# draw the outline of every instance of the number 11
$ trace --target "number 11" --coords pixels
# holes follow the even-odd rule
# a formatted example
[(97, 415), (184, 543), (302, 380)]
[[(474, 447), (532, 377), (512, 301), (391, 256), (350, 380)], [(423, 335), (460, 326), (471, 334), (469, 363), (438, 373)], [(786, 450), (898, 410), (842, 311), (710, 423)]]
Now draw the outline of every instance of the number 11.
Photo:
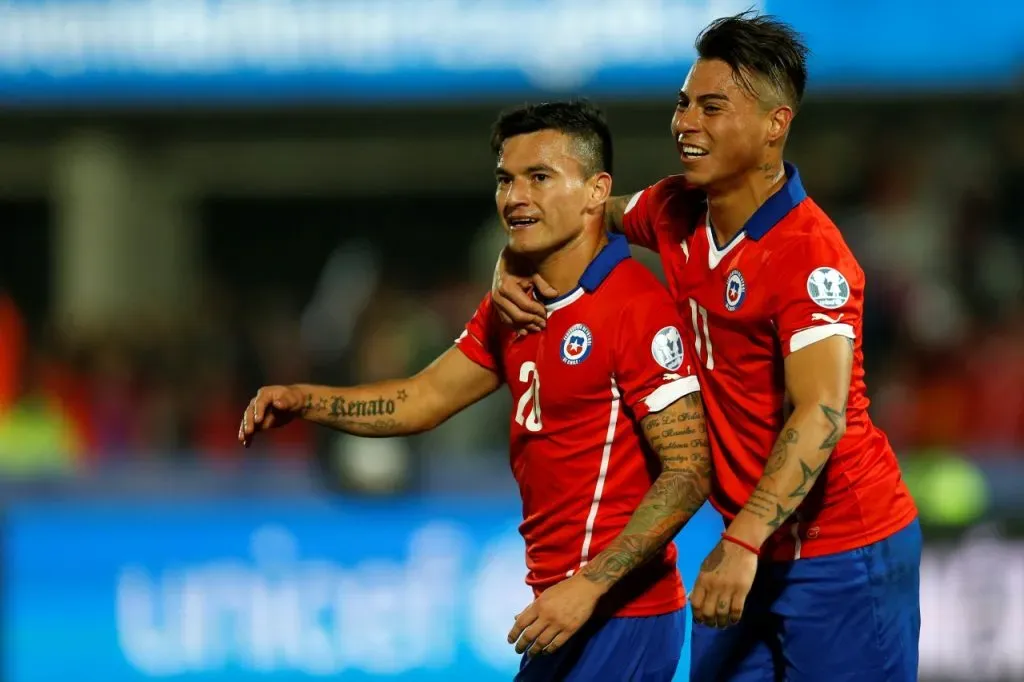
[[(714, 362), (711, 339), (709, 334), (708, 319), (708, 314), (706, 309), (698, 305), (694, 299), (690, 298), (689, 302), (691, 310), (691, 317), (695, 338), (695, 347), (697, 356), (700, 357), (703, 347), (706, 346), (706, 367), (709, 371), (714, 369)], [(702, 319), (703, 335), (701, 333), (698, 323), (698, 316)]]

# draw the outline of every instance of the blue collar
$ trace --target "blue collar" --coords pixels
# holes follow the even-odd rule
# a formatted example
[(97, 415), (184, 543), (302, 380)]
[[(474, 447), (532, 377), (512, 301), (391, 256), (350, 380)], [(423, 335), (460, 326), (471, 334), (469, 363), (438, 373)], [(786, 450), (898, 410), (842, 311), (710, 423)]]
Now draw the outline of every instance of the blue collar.
[(608, 242), (590, 263), (580, 278), (579, 284), (584, 290), (593, 293), (600, 285), (610, 274), (618, 264), (631, 256), (629, 245), (625, 235), (611, 232), (608, 236)]
[(578, 287), (553, 299), (546, 299), (538, 295), (538, 300), (545, 305), (549, 305), (567, 297), (580, 288), (589, 293), (593, 293), (621, 262), (632, 256), (627, 239), (623, 234), (615, 233), (609, 233), (608, 242), (589, 264), (580, 278)]
[(783, 187), (758, 208), (745, 224), (744, 231), (748, 237), (756, 241), (760, 239), (808, 196), (802, 184), (799, 173), (796, 167), (788, 162), (783, 163), (787, 180)]

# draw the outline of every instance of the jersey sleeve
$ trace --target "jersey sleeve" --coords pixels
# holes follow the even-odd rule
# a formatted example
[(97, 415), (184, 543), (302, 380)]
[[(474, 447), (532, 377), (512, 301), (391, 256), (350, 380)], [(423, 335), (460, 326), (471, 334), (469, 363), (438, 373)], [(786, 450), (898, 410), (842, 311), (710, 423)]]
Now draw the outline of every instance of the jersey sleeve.
[(774, 317), (783, 353), (786, 356), (819, 341), (834, 336), (841, 336), (855, 341), (862, 323), (864, 287), (865, 280), (863, 272), (846, 245), (839, 238), (833, 239), (816, 235), (803, 238), (796, 246), (781, 255), (777, 268), (781, 279)]
[(682, 323), (675, 306), (667, 292), (659, 289), (655, 292), (641, 294), (632, 299), (624, 307), (619, 323), (614, 362), (616, 381), (622, 398), (637, 420), (643, 420), (648, 414), (659, 412), (686, 395), (699, 390), (699, 384), (692, 367), (681, 332)]
[(501, 362), (501, 357), (498, 339), (498, 320), (494, 310), (491, 296), (489, 293), (481, 303), (459, 337), (455, 340), (455, 344), (464, 355), (477, 364), (493, 372), (500, 374)]
[(660, 218), (669, 210), (669, 205), (679, 201), (687, 201), (688, 197), (685, 188), (685, 183), (681, 176), (670, 176), (633, 195), (628, 202), (623, 216), (622, 231), (629, 243), (655, 251), (658, 251), (658, 226)]

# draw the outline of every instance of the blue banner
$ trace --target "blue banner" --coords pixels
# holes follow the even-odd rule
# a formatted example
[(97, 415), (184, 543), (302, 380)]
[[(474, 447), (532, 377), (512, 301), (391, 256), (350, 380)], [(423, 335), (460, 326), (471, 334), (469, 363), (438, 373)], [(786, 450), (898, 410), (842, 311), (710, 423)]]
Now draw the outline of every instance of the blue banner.
[[(159, 503), (121, 502), (17, 504), (7, 510), (3, 523), (2, 580), (3, 679), (9, 682), (136, 682), (147, 679), (183, 682), (308, 682), (312, 680), (439, 682), (508, 682), (519, 660), (505, 638), (515, 615), (529, 602), (517, 499), (443, 499), (351, 503), (242, 501)], [(926, 546), (922, 567), (921, 679), (990, 682), (1024, 678), (1024, 545), (981, 526), (957, 543)], [(722, 521), (706, 506), (679, 535), (680, 565), (686, 584), (692, 586), (700, 563), (718, 537)], [(677, 679), (686, 680), (689, 655), (686, 646)]]
[(524, 0), (512, 3), (497, 0), (179, 0), (0, 0), (0, 102), (10, 105), (28, 104), (244, 102), (394, 102), (487, 99), (583, 92), (600, 97), (672, 97), (693, 60), (693, 38), (710, 20), (753, 7), (777, 14), (806, 34), (811, 48), (811, 90), (916, 88), (941, 89), (1009, 87), (1021, 75), (1024, 59), (1024, 5), (1018, 2), (951, 0), (840, 3), (803, 0)]
[[(10, 682), (126, 682), (161, 679), (189, 682), (277, 682), (328, 678), (341, 681), (398, 680), (413, 682), (508, 681), (517, 669), (518, 657), (505, 639), (515, 615), (533, 599), (525, 578), (524, 547), (517, 530), (518, 502), (387, 502), (378, 504), (232, 503), (189, 505), (141, 505), (125, 504), (19, 506), (8, 512), (4, 558), (4, 679)], [(689, 584), (722, 528), (716, 513), (705, 507), (680, 538), (681, 564)]]

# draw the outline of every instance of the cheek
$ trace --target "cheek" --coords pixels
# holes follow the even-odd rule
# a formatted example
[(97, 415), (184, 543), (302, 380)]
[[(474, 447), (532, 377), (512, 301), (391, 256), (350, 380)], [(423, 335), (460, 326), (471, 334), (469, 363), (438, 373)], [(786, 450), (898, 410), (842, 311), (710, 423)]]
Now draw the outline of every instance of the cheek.
[(756, 129), (752, 130), (736, 124), (734, 121), (722, 121), (723, 125), (718, 126), (714, 132), (717, 150), (725, 151), (724, 156), (736, 159), (748, 157), (756, 147), (755, 139), (761, 132)]

